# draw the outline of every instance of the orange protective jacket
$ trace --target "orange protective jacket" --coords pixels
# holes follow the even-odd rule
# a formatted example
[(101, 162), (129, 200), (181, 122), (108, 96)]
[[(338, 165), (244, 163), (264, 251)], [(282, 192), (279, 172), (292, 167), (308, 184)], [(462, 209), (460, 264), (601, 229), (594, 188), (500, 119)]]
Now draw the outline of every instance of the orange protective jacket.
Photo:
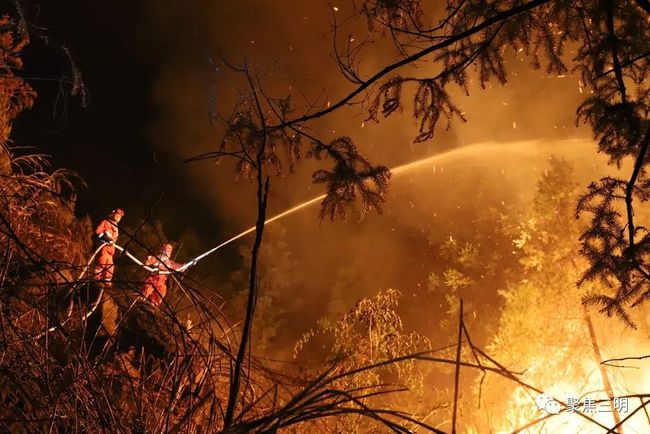
[(118, 238), (119, 234), (119, 229), (116, 223), (108, 219), (103, 219), (96, 229), (95, 232), (100, 239), (104, 241), (111, 241), (116, 242)]
[(154, 256), (148, 256), (145, 262), (145, 265), (151, 267), (156, 268), (156, 271), (152, 271), (146, 278), (144, 282), (143, 292), (143, 296), (156, 305), (160, 305), (167, 292), (166, 282), (167, 280), (168, 274), (161, 274), (161, 272), (168, 272), (177, 270), (184, 265), (177, 263), (170, 259), (165, 261), (161, 261)]
[[(98, 281), (110, 282), (112, 279), (114, 270), (113, 259), (115, 252), (115, 247), (111, 244), (105, 244), (102, 248), (97, 259), (97, 264), (95, 270), (95, 276)], [(94, 231), (102, 241), (111, 241), (116, 242), (119, 235), (119, 229), (116, 223), (104, 218)]]

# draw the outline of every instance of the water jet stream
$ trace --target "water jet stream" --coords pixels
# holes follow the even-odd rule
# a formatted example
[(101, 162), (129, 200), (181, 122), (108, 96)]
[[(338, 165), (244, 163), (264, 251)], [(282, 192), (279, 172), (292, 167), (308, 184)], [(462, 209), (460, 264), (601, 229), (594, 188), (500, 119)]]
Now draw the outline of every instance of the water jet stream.
[[(316, 197), (315, 197), (270, 218), (264, 221), (264, 226), (272, 222), (294, 213), (304, 208), (306, 208), (322, 200), (326, 197), (326, 193)], [(211, 249), (196, 257), (192, 262), (196, 263), (205, 257), (227, 245), (250, 233), (255, 231), (256, 226), (252, 226), (246, 230), (225, 241)], [(177, 270), (182, 271), (189, 266), (189, 262)]]
[[(530, 155), (532, 143), (522, 142), (514, 142), (497, 144), (488, 142), (475, 144), (458, 148), (398, 166), (390, 169), (393, 175), (398, 176), (431, 163), (450, 162), (467, 156), (495, 152), (507, 152), (511, 154), (514, 151)], [(181, 267), (176, 271), (183, 271), (209, 255), (239, 239), (255, 231), (256, 227), (253, 226), (247, 229), (198, 256)], [(311, 206), (323, 200), (327, 194), (322, 194), (313, 198), (307, 200), (293, 207), (265, 220), (264, 225), (268, 224)], [(172, 274), (168, 271), (164, 271), (154, 270), (146, 266), (140, 261), (120, 246), (115, 245), (116, 248), (121, 251), (135, 263), (150, 271), (159, 271), (160, 274)]]
[[(510, 150), (517, 150), (526, 151), (526, 146), (520, 142), (502, 144), (482, 143), (458, 148), (398, 166), (390, 169), (392, 174), (397, 176), (422, 166), (436, 162), (450, 161), (467, 155), (470, 151), (474, 152), (478, 150), (488, 152)], [(325, 198), (326, 194), (321, 195), (305, 201), (283, 212), (265, 220), (265, 226), (270, 223), (285, 217), (303, 209), (311, 206)], [(192, 262), (195, 263), (218, 250), (235, 241), (255, 231), (255, 226), (253, 226), (238, 234), (196, 257)], [(190, 262), (182, 267), (177, 271), (182, 271), (190, 266)]]

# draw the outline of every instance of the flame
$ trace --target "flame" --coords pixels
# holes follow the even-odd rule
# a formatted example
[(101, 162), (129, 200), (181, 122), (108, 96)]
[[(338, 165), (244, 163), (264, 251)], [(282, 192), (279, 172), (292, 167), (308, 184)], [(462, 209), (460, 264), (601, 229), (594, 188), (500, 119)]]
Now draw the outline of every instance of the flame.
[[(494, 416), (499, 421), (494, 432), (501, 433), (521, 432), (526, 433), (563, 433), (600, 434), (604, 432), (603, 428), (581, 416), (580, 413), (609, 428), (616, 426), (614, 415), (611, 411), (607, 395), (603, 389), (603, 380), (599, 364), (586, 351), (582, 358), (572, 362), (580, 364), (586, 376), (566, 378), (560, 366), (547, 366), (548, 356), (540, 355), (539, 362), (528, 370), (521, 378), (524, 382), (537, 386), (556, 400), (566, 404), (569, 398), (577, 398), (582, 405), (586, 398), (592, 398), (597, 401), (595, 412), (587, 412), (581, 405), (572, 413), (563, 405), (560, 413), (521, 431), (515, 431), (534, 421), (548, 415), (544, 410), (539, 410), (535, 402), (537, 394), (519, 387), (506, 399), (506, 414), (501, 417)], [(618, 357), (622, 355), (638, 355), (650, 353), (650, 344), (647, 332), (639, 332), (624, 328), (621, 324), (612, 324), (613, 318), (600, 318), (599, 343), (609, 354)], [(647, 393), (650, 388), (650, 372), (644, 368), (643, 361), (630, 361), (616, 362), (616, 367), (610, 365), (606, 370), (615, 397)], [(643, 410), (633, 413), (642, 402), (637, 398), (628, 398), (628, 409), (619, 412), (620, 420), (624, 421), (622, 426), (624, 434), (637, 433), (646, 433), (650, 431), (650, 419)], [(545, 370), (547, 375), (549, 370), (556, 370), (555, 381), (548, 384), (535, 383)]]

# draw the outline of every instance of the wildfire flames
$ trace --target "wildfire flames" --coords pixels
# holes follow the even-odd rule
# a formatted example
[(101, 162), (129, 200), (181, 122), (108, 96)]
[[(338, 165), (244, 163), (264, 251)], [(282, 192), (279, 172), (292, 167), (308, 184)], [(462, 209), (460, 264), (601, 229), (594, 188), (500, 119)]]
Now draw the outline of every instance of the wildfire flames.
[[(563, 403), (559, 414), (553, 415), (536, 405), (537, 394), (520, 388), (510, 394), (492, 399), (503, 399), (506, 411), (503, 416), (495, 416), (491, 424), (493, 432), (510, 433), (538, 419), (547, 419), (521, 432), (536, 433), (603, 433), (603, 428), (586, 419), (583, 415), (607, 427), (611, 427), (624, 420), (623, 431), (627, 433), (643, 433), (648, 431), (648, 413), (644, 409), (631, 414), (638, 406), (646, 403), (647, 398), (638, 398), (633, 395), (645, 394), (650, 386), (650, 375), (642, 360), (611, 361), (601, 364), (591, 349), (591, 341), (585, 321), (576, 321), (574, 332), (580, 335), (579, 341), (587, 348), (586, 353), (575, 347), (559, 350), (549, 348), (548, 353), (535, 355), (540, 362), (528, 367), (520, 378), (526, 383), (535, 385), (556, 400)], [(650, 350), (647, 325), (644, 320), (643, 329), (628, 337), (629, 331), (602, 320), (598, 321), (597, 340), (605, 358), (629, 355), (647, 354)], [(553, 364), (553, 357), (567, 352), (572, 367)], [(601, 369), (604, 365), (613, 397), (630, 397), (612, 401), (605, 388)], [(574, 409), (565, 406), (572, 399), (578, 401)], [(576, 368), (584, 374), (577, 376), (571, 374)], [(618, 417), (614, 417), (613, 408), (618, 412)], [(596, 405), (589, 406), (590, 398)], [(540, 377), (547, 381), (539, 381)]]

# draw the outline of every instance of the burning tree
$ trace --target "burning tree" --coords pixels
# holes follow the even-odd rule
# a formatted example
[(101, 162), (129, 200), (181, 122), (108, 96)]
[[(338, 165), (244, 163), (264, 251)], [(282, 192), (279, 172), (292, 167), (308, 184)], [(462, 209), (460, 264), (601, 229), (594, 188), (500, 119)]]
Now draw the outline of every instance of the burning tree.
[[(580, 298), (603, 288), (590, 284), (581, 285), (576, 293), (575, 283), (579, 278), (585, 262), (575, 255), (579, 246), (578, 237), (583, 227), (573, 216), (573, 208), (578, 195), (570, 163), (552, 158), (549, 167), (538, 182), (537, 193), (530, 210), (524, 218), (513, 237), (525, 273), (517, 280), (511, 280), (499, 294), (505, 301), (498, 329), (487, 348), (488, 352), (507, 366), (524, 371), (520, 378), (563, 398), (567, 396), (587, 396), (603, 389), (603, 382), (609, 384), (609, 374), (603, 371), (606, 378), (600, 378), (598, 364), (602, 362), (599, 351), (595, 354), (591, 344), (598, 346), (590, 316), (580, 303)], [(514, 430), (539, 416), (539, 412), (533, 400), (535, 396), (515, 383), (494, 377), (486, 377), (477, 386), (482, 416), (499, 414), (491, 423)], [(543, 428), (548, 432), (570, 422), (584, 430), (589, 423), (574, 414), (567, 414)], [(608, 386), (605, 395), (613, 399), (612, 388)]]

